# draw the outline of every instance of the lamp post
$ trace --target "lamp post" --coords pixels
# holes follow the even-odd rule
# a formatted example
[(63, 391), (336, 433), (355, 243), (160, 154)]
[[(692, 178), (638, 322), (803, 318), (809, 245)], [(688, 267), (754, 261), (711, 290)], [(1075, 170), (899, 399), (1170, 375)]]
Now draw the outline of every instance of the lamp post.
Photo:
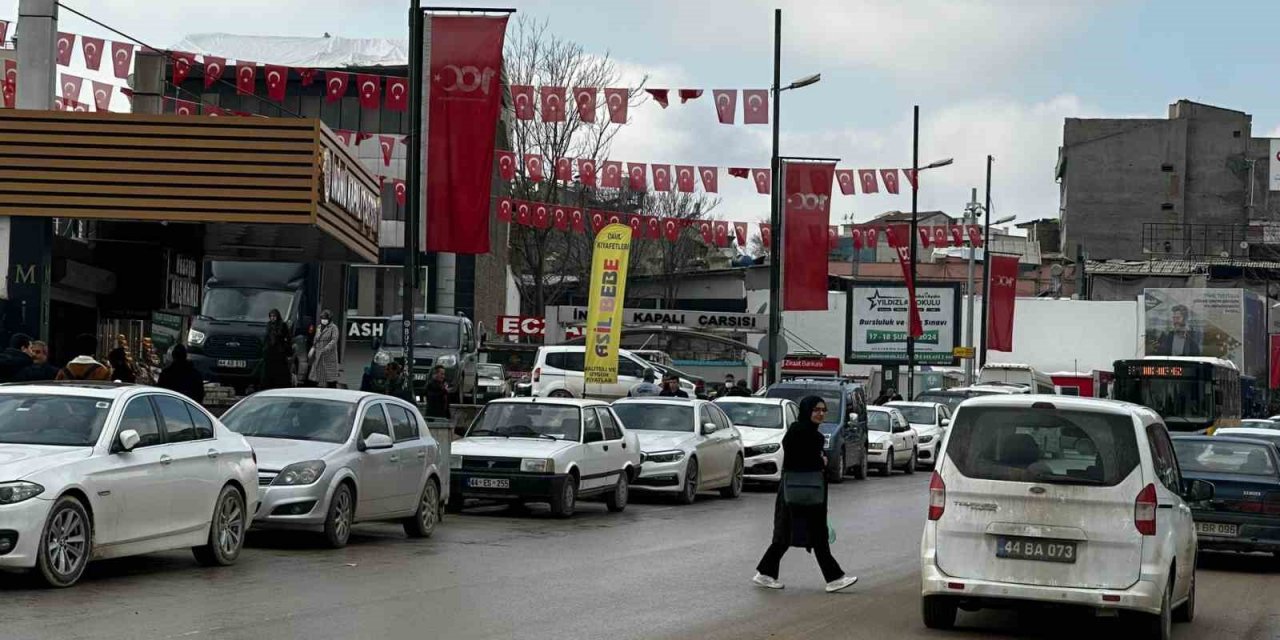
[[(913, 109), (913, 125), (912, 194), (912, 210), (910, 230), (910, 241), (911, 279), (915, 284), (917, 273), (918, 219), (918, 187), (922, 170), (944, 167), (953, 163), (953, 158), (948, 158), (931, 163), (924, 167), (919, 167), (919, 106), (915, 105)], [(911, 336), (909, 327), (907, 333), (908, 389), (907, 400), (914, 399), (915, 347), (915, 338)]]
[[(987, 329), (989, 317), (989, 311), (987, 291), (989, 287), (990, 277), (990, 265), (984, 254), (983, 269), (983, 295), (980, 343), (980, 350), (977, 355), (979, 368), (985, 365), (987, 354)], [(985, 209), (988, 213), (984, 230), (984, 253), (990, 244), (990, 225), (992, 169), (994, 157), (987, 155)]]
[(783, 87), (780, 81), (781, 37), (782, 14), (780, 9), (775, 9), (774, 62), (772, 90), (773, 98), (773, 113), (771, 171), (772, 178), (771, 195), (771, 215), (772, 245), (770, 249), (770, 286), (767, 367), (766, 372), (766, 385), (777, 383), (780, 364), (785, 354), (779, 354), (782, 325), (782, 298), (781, 294), (783, 241), (782, 200), (782, 170), (779, 151), (780, 117), (780, 95), (782, 91), (802, 88), (819, 82), (822, 74), (815, 74), (803, 77)]

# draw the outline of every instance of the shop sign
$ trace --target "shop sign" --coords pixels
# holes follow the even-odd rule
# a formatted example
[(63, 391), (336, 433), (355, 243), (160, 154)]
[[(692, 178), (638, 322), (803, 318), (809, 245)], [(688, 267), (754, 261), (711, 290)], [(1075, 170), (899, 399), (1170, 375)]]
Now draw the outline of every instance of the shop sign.
[(344, 157), (328, 148), (323, 148), (321, 193), (324, 202), (332, 205), (343, 211), (359, 223), (366, 234), (372, 236), (377, 232), (382, 212), (381, 194), (366, 186), (358, 177), (356, 171)]
[(785, 371), (796, 371), (811, 372), (832, 373), (839, 374), (841, 365), (837, 357), (785, 357), (782, 363), (782, 369)]
[(170, 251), (168, 268), (166, 300), (166, 306), (196, 308), (200, 306), (199, 262), (190, 256)]
[[(623, 309), (622, 320), (624, 326), (652, 326), (656, 325), (673, 326), (702, 330), (719, 330), (728, 329), (743, 332), (756, 333), (766, 331), (768, 326), (768, 315), (727, 312), (637, 309)], [(561, 306), (557, 308), (557, 315), (562, 323), (581, 323), (586, 321), (586, 307)]]
[(153, 311), (151, 315), (151, 330), (150, 335), (153, 347), (157, 354), (166, 354), (175, 344), (179, 343), (183, 332), (184, 320), (182, 316), (158, 311)]
[(348, 342), (371, 342), (376, 339), (383, 339), (386, 317), (368, 317), (352, 316), (347, 318), (346, 325), (346, 338)]
[[(907, 349), (910, 300), (908, 291), (901, 281), (893, 282), (861, 282), (850, 290), (846, 314), (846, 364), (898, 364), (907, 362)], [(959, 285), (921, 282), (916, 285), (916, 298), (924, 334), (914, 339), (914, 362), (954, 367), (958, 364), (955, 349), (959, 344), (960, 311), (959, 306)]]
[[(525, 316), (498, 316), (497, 333), (504, 336), (521, 337), (544, 337), (546, 326), (545, 319), (541, 317)], [(583, 335), (581, 327), (565, 327), (566, 338), (574, 338)]]

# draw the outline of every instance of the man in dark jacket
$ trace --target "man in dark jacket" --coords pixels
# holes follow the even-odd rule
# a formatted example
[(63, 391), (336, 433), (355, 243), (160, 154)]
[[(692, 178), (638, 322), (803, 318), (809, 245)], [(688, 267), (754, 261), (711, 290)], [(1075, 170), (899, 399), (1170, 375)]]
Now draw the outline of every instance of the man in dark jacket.
[(669, 397), (688, 398), (689, 394), (680, 388), (678, 376), (669, 373), (663, 376), (662, 385), (662, 390), (659, 394), (660, 397)]
[(12, 336), (8, 347), (0, 353), (0, 382), (10, 382), (22, 380), (27, 371), (34, 363), (30, 353), (30, 337), (24, 334), (18, 333)]
[(726, 395), (730, 397), (748, 397), (752, 395), (745, 379), (739, 379), (734, 386), (727, 391)]
[(48, 363), (48, 345), (42, 341), (32, 341), (29, 346), (29, 353), (33, 361), (32, 365), (18, 374), (18, 381), (46, 381), (56, 379), (59, 370)]
[(437, 365), (433, 370), (433, 375), (426, 388), (427, 417), (450, 419), (449, 397), (450, 393), (445, 378), (445, 368)]
[(186, 347), (180, 343), (173, 347), (172, 354), (172, 363), (161, 372), (158, 382), (158, 386), (184, 394), (198, 403), (202, 403), (204, 398), (204, 382), (200, 373), (189, 360)]

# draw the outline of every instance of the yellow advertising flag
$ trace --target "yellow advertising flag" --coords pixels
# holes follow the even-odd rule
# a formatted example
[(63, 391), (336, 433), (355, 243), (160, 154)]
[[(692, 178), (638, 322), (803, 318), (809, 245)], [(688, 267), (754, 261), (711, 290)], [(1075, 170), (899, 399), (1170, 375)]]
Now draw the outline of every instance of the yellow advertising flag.
[(621, 336), (622, 315), (632, 235), (631, 227), (620, 224), (611, 224), (604, 227), (595, 238), (585, 336), (586, 351), (584, 371), (586, 384), (617, 384), (618, 353)]

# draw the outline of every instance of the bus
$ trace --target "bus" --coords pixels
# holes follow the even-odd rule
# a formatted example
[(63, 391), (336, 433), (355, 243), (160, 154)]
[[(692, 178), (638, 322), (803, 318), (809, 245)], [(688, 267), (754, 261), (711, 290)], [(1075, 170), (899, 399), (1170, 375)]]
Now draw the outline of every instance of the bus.
[(1241, 375), (1233, 362), (1219, 358), (1150, 356), (1141, 359), (1119, 360), (1114, 363), (1115, 381), (1115, 399), (1147, 406), (1161, 415), (1170, 431), (1181, 432), (1211, 432), (1217, 428), (1238, 426), (1241, 418)]
[(989, 363), (981, 368), (977, 384), (1014, 384), (1026, 387), (1029, 393), (1038, 394), (1055, 394), (1057, 389), (1051, 377), (1026, 364), (1012, 363)]

